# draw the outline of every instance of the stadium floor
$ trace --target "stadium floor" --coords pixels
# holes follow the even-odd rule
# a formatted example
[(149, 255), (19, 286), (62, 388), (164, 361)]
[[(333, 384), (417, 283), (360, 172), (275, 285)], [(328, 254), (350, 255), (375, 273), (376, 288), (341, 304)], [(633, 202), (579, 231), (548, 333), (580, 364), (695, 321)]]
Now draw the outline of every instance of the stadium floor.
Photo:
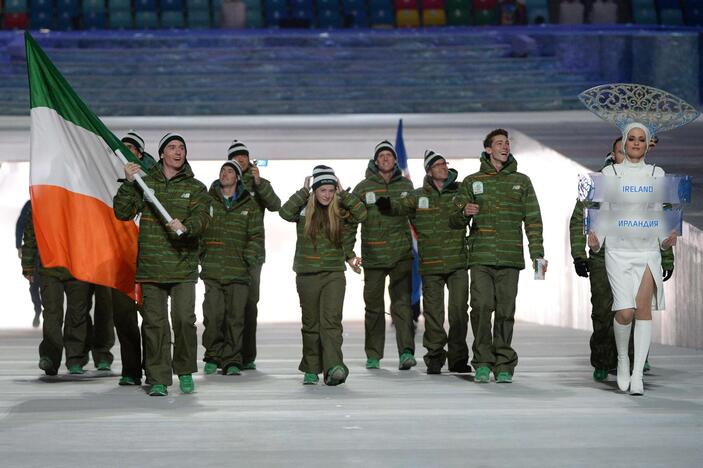
[[(506, 466), (536, 467), (561, 466), (639, 466), (685, 467), (703, 465), (703, 351), (654, 345), (651, 354), (652, 371), (646, 377), (646, 394), (639, 398), (619, 393), (612, 375), (607, 383), (594, 383), (588, 360), (588, 332), (517, 322), (514, 342), (521, 359), (512, 385), (474, 384), (472, 375), (447, 374), (428, 376), (422, 363), (410, 371), (398, 372), (392, 330), (387, 333), (386, 356), (379, 371), (364, 370), (363, 325), (359, 322), (346, 323), (344, 349), (351, 373), (346, 384), (338, 387), (304, 386), (297, 368), (301, 347), (298, 323), (263, 324), (260, 328), (258, 370), (234, 377), (196, 375), (196, 394), (183, 395), (173, 386), (168, 397), (146, 397), (143, 388), (117, 386), (120, 364), (117, 358), (111, 375), (90, 371), (83, 376), (40, 377), (35, 350), (41, 336), (38, 330), (0, 330), (0, 464), (4, 467), (236, 466), (240, 467), (299, 466), (429, 467)], [(418, 355), (422, 355), (421, 334), (416, 334)]]

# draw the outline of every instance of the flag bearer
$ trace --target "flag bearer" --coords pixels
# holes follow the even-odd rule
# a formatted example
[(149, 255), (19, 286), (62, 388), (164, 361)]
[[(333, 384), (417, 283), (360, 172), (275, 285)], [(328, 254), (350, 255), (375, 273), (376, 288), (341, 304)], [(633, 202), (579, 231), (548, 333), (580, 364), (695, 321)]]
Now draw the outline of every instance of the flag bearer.
[[(195, 285), (197, 281), (199, 245), (200, 239), (210, 220), (210, 201), (205, 186), (195, 178), (186, 158), (187, 150), (183, 136), (168, 132), (161, 140), (159, 146), (160, 161), (149, 171), (144, 181), (172, 217), (172, 221), (166, 223), (154, 207), (146, 201), (134, 182), (134, 177), (141, 167), (131, 162), (124, 166), (126, 179), (114, 198), (114, 212), (119, 220), (129, 220), (141, 213), (136, 281), (142, 285), (143, 299), (143, 325), (146, 379), (151, 396), (163, 396), (167, 394), (167, 386), (171, 385), (173, 371), (179, 376), (180, 388), (183, 393), (193, 393), (195, 386), (191, 374), (197, 371), (197, 339), (195, 321)], [(171, 357), (171, 334), (168, 317), (168, 301), (171, 297), (171, 316), (174, 338), (173, 361)]]

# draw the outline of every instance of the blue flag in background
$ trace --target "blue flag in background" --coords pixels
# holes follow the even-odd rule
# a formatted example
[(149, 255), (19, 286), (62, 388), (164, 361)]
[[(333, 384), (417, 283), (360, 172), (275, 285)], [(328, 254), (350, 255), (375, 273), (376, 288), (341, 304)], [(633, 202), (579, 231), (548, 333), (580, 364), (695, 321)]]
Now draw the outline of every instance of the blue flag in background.
[[(412, 290), (411, 299), (411, 304), (415, 320), (419, 317), (420, 311), (421, 287), (421, 278), (419, 272), (419, 260), (417, 248), (417, 236), (415, 231), (411, 224), (411, 229), (413, 240)], [(403, 139), (403, 123), (401, 118), (398, 124), (395, 146), (397, 157), (397, 163), (405, 178), (410, 179), (407, 157)]]

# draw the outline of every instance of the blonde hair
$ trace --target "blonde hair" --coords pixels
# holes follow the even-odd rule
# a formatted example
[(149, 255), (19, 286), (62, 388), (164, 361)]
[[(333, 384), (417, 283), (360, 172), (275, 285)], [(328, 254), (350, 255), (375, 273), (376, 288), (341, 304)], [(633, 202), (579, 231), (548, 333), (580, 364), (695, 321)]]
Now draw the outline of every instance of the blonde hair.
[(325, 207), (319, 204), (313, 191), (308, 200), (305, 210), (305, 214), (304, 235), (312, 240), (313, 244), (316, 245), (318, 236), (323, 235), (329, 239), (336, 247), (341, 248), (343, 239), (343, 223), (345, 219), (349, 217), (349, 212), (342, 207), (337, 193), (335, 193), (329, 205)]

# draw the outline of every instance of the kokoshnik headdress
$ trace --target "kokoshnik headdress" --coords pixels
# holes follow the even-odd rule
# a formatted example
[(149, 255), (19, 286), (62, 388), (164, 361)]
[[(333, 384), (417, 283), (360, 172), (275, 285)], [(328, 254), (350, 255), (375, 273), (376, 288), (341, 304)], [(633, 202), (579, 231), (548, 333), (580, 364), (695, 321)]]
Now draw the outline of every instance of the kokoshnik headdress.
[[(602, 119), (617, 126), (623, 134), (623, 139), (627, 138), (627, 132), (634, 127), (643, 126), (649, 139), (659, 133), (681, 127), (695, 120), (701, 114), (695, 108), (680, 98), (665, 91), (652, 87), (638, 84), (616, 83), (593, 87), (581, 93), (578, 97), (587, 109)], [(600, 231), (623, 237), (649, 235), (662, 237), (668, 235), (674, 227), (681, 234), (682, 209), (655, 212), (623, 211), (601, 210), (588, 208), (583, 232)], [(611, 202), (617, 197), (624, 203), (643, 202), (660, 203), (690, 203), (690, 176), (670, 176), (646, 185), (647, 190), (622, 196), (621, 180), (599, 177), (599, 183), (594, 183), (595, 175), (579, 177), (579, 195), (582, 200)]]
[(602, 119), (615, 125), (623, 132), (628, 125), (636, 122), (644, 125), (649, 131), (651, 137), (659, 133), (681, 127), (695, 120), (701, 114), (693, 106), (675, 95), (653, 87), (638, 84), (622, 83), (613, 83), (594, 87), (580, 93), (578, 97), (587, 109)]

